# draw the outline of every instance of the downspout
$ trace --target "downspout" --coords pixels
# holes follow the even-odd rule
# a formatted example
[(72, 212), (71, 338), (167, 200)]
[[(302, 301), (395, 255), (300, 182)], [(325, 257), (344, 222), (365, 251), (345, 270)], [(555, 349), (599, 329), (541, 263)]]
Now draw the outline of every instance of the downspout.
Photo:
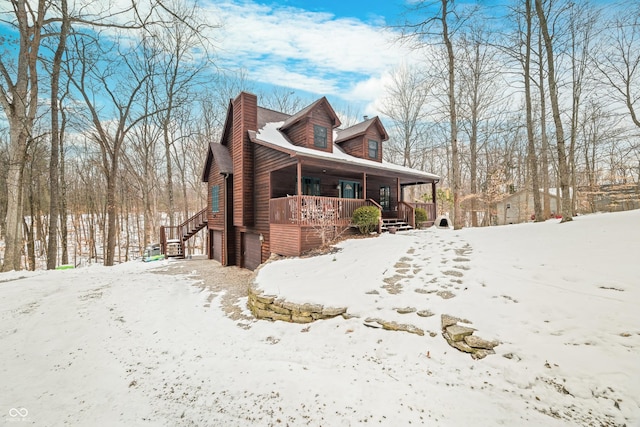
[(225, 172), (224, 177), (224, 198), (223, 229), (223, 243), (222, 241), (223, 249), (222, 253), (224, 256), (224, 262), (222, 265), (226, 266), (230, 264), (228, 264), (228, 249), (227, 244), (228, 240), (227, 236), (228, 228), (227, 224), (228, 224), (227, 220), (228, 214), (228, 199), (227, 195), (228, 181), (229, 174)]

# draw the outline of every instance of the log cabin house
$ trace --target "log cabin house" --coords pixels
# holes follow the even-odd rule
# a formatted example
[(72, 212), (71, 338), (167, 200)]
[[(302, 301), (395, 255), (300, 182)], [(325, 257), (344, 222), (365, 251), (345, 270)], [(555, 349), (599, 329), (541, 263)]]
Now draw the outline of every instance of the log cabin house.
[[(225, 265), (236, 265), (253, 270), (273, 253), (288, 256), (296, 256), (322, 245), (325, 230), (330, 229), (333, 233), (356, 232), (350, 227), (353, 211), (360, 206), (373, 205), (381, 211), (382, 221), (379, 232), (391, 225), (408, 228), (416, 226), (414, 212), (416, 207), (424, 207), (432, 224), (436, 216), (436, 186), (439, 176), (383, 161), (383, 142), (389, 138), (378, 116), (340, 130), (340, 121), (326, 98), (322, 97), (294, 115), (290, 115), (260, 107), (254, 94), (243, 92), (229, 104), (221, 141), (210, 143), (202, 178), (208, 185), (207, 207), (181, 226), (182, 241), (203, 226), (208, 227), (209, 257)], [(432, 203), (415, 203), (403, 200), (405, 186), (430, 184)], [(166, 232), (161, 230), (161, 240), (168, 241)]]

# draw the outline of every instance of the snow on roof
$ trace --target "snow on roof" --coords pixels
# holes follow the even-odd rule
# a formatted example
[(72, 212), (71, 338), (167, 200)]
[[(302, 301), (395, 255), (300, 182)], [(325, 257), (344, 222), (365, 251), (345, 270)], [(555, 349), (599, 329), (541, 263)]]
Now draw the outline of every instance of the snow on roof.
[[(420, 178), (430, 180), (438, 180), (440, 176), (384, 161), (381, 163), (349, 155), (341, 147), (334, 143), (332, 153), (295, 145), (290, 142), (279, 130), (285, 122), (280, 121), (268, 123), (256, 132), (250, 132), (250, 136), (256, 142), (273, 147), (277, 149), (283, 150), (291, 154), (295, 154), (346, 163), (378, 169), (413, 175)], [(334, 129), (334, 142), (337, 138), (337, 133)]]

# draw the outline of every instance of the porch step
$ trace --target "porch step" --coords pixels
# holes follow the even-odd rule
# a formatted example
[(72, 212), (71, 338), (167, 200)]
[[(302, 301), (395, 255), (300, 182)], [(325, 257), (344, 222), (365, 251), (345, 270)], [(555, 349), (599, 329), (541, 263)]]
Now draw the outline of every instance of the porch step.
[(387, 232), (390, 227), (395, 227), (397, 231), (410, 230), (414, 228), (406, 222), (402, 220), (395, 218), (384, 218), (381, 228), (382, 232)]

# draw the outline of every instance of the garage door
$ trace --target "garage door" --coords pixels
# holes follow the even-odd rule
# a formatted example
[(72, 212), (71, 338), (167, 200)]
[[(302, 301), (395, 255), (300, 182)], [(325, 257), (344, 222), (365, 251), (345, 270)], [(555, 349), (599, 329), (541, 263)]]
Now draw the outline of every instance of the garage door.
[(256, 269), (261, 263), (261, 244), (259, 234), (243, 233), (242, 241), (243, 255), (243, 267), (252, 270)]
[(222, 262), (222, 248), (223, 244), (222, 239), (222, 232), (220, 231), (213, 231), (213, 259), (219, 261), (217, 262)]

